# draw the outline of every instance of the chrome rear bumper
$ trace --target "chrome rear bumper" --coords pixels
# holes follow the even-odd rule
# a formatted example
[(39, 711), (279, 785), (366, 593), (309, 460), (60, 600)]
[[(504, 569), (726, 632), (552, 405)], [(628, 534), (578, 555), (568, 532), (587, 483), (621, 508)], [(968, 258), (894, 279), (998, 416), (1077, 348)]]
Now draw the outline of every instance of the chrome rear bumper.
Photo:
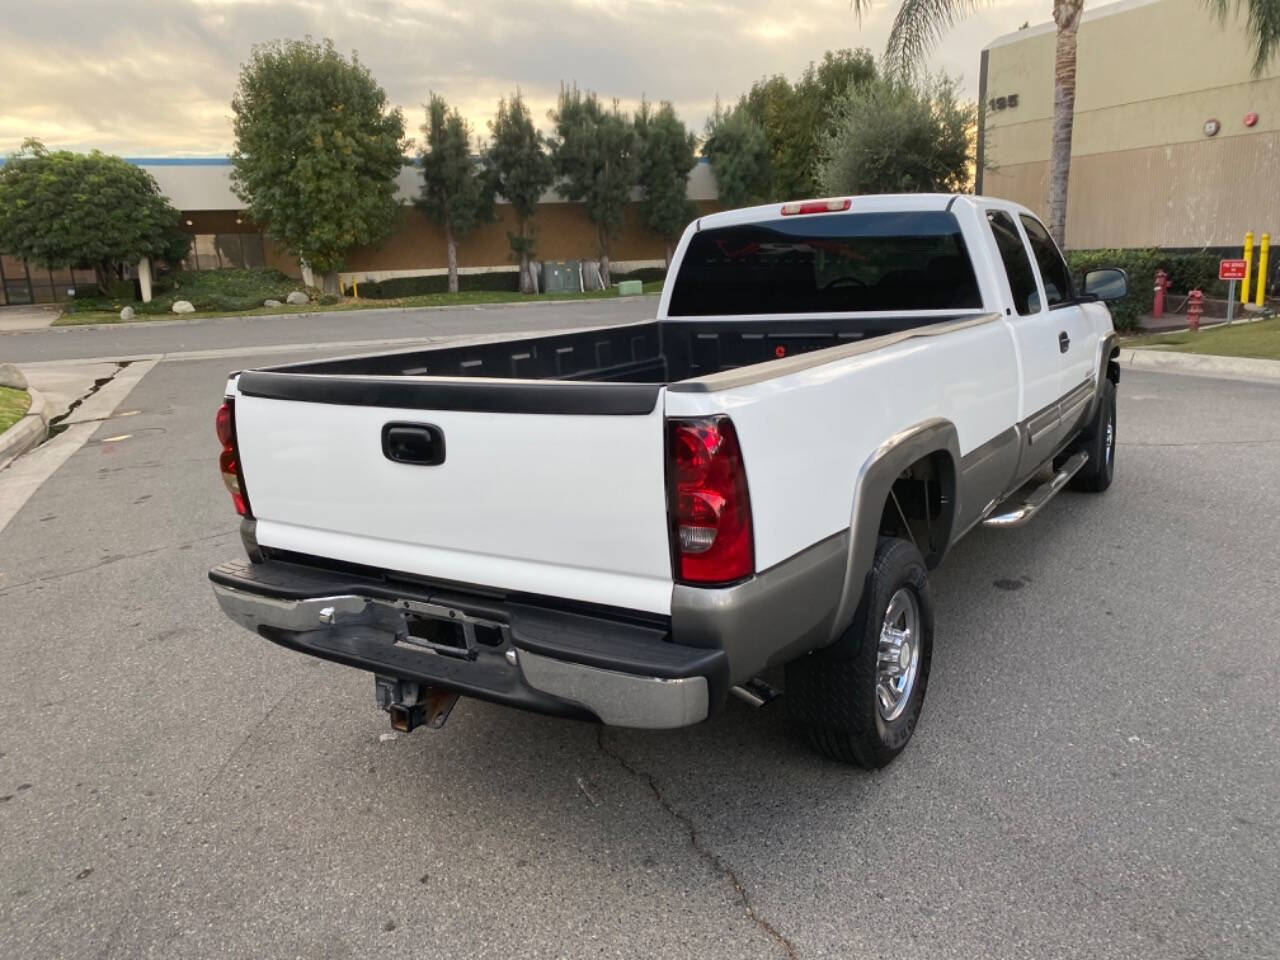
[[(521, 641), (521, 619), (480, 616), (447, 601), (378, 597), (345, 591), (302, 597), (263, 594), (235, 586), (224, 572), (229, 568), (251, 572), (250, 565), (225, 565), (210, 572), (215, 595), (224, 612), (242, 626), (292, 649), (386, 675), (400, 677), (523, 708), (572, 716), (590, 715), (609, 725), (640, 728), (673, 728), (700, 722), (710, 713), (711, 694), (707, 675), (661, 676), (613, 668), (599, 656), (611, 648), (607, 629), (595, 637), (594, 663), (577, 662), (550, 654), (556, 640), (546, 621), (538, 621), (527, 642), (539, 650), (528, 649)], [(446, 649), (409, 636), (396, 626), (408, 617), (445, 622), (467, 640), (465, 645)], [(627, 633), (631, 628), (618, 626), (620, 661), (636, 668), (636, 651), (646, 649)], [(652, 646), (658, 673), (671, 673), (674, 645), (662, 641)], [(581, 643), (582, 625), (566, 615), (566, 634)], [(707, 663), (711, 652), (690, 647), (690, 664)], [(488, 630), (486, 644), (472, 643), (478, 628)]]

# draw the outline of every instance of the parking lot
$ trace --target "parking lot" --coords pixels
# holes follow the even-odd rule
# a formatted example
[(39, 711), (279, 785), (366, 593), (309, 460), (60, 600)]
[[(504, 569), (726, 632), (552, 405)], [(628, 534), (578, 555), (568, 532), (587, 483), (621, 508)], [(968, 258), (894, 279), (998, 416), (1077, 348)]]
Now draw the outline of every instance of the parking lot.
[[(392, 737), (367, 675), (282, 650), (231, 624), (218, 610), (204, 573), (241, 551), (235, 518), (217, 471), (212, 418), (229, 370), (316, 354), (289, 347), (307, 340), (390, 339), (626, 319), (652, 307), (642, 301), (622, 307), (520, 308), (368, 320), (367, 335), (341, 327), (236, 323), (234, 339), (200, 325), (0, 336), (0, 357), (21, 361), (168, 353), (0, 533), (0, 957), (192, 957), (1083, 957), (1257, 958), (1280, 953), (1280, 385), (1126, 371), (1121, 383), (1116, 485), (1104, 496), (1064, 493), (1024, 530), (973, 532), (934, 576), (938, 629), (929, 694), (916, 737), (900, 759), (879, 774), (844, 768), (814, 755), (788, 725), (784, 700), (755, 711), (736, 701), (710, 722), (675, 733), (608, 730), (462, 700), (444, 729)], [(216, 345), (235, 356), (181, 358)]]

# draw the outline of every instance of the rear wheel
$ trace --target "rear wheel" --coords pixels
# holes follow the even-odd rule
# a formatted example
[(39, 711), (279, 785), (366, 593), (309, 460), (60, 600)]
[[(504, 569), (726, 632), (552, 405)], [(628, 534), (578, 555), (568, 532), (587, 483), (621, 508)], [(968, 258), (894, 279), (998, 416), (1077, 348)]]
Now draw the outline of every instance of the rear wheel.
[(1116, 440), (1116, 385), (1108, 379), (1103, 381), (1097, 410), (1091, 423), (1082, 434), (1074, 448), (1088, 452), (1089, 460), (1072, 478), (1070, 485), (1072, 489), (1089, 492), (1103, 492), (1110, 486), (1113, 478)]
[(854, 621), (836, 643), (788, 664), (786, 679), (787, 698), (792, 714), (804, 727), (813, 746), (829, 758), (868, 768), (882, 768), (901, 752), (913, 734), (924, 699), (930, 669), (934, 622), (933, 605), (924, 560), (912, 542), (895, 538), (882, 538)]

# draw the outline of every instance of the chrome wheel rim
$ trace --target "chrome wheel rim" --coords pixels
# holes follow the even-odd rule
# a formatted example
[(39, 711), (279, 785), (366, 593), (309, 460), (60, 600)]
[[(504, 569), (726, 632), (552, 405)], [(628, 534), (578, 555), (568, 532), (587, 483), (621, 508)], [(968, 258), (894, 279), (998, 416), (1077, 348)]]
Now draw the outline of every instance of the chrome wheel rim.
[(1104, 453), (1105, 465), (1110, 466), (1113, 456), (1115, 437), (1115, 425), (1114, 416), (1109, 415), (1107, 421), (1106, 426), (1105, 449)]
[(881, 628), (878, 652), (876, 693), (879, 712), (883, 721), (890, 722), (901, 716), (910, 700), (919, 671), (920, 656), (919, 609), (915, 594), (910, 588), (904, 587), (897, 590), (890, 599)]

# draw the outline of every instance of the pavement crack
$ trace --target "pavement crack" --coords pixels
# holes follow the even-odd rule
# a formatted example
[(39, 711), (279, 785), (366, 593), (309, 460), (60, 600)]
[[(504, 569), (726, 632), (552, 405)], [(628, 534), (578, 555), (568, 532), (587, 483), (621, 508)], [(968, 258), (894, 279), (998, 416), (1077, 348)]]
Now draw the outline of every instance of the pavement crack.
[[(67, 418), (88, 399), (112, 381), (134, 361), (126, 360), (124, 361), (114, 361), (118, 368), (109, 376), (96, 379), (88, 391), (73, 401), (65, 412), (49, 421), (46, 441), (62, 432), (70, 425), (66, 423)], [(91, 418), (82, 422), (99, 422), (105, 418)]]
[(239, 531), (231, 530), (192, 539), (173, 544), (167, 544), (128, 554), (114, 554), (103, 558), (93, 564), (11, 584), (0, 587), (0, 597), (12, 591), (25, 586), (56, 581), (79, 574), (89, 572), (121, 561), (144, 557), (170, 550), (174, 550), (212, 540), (237, 535)]
[(750, 920), (779, 947), (790, 960), (796, 960), (797, 954), (793, 945), (774, 925), (758, 913), (746, 888), (731, 866), (701, 840), (697, 827), (689, 817), (676, 808), (666, 796), (657, 780), (653, 775), (634, 766), (621, 754), (607, 744), (605, 738), (605, 727), (602, 723), (597, 730), (597, 746), (601, 753), (615, 761), (623, 770), (647, 785), (662, 809), (684, 829), (690, 846), (711, 868), (729, 882)]
[(245, 747), (268, 722), (280, 707), (292, 698), (288, 696), (282, 696), (267, 710), (257, 723), (252, 726), (244, 735), (219, 766), (206, 781), (201, 789), (199, 796), (203, 798), (207, 796), (210, 790), (220, 779)]

